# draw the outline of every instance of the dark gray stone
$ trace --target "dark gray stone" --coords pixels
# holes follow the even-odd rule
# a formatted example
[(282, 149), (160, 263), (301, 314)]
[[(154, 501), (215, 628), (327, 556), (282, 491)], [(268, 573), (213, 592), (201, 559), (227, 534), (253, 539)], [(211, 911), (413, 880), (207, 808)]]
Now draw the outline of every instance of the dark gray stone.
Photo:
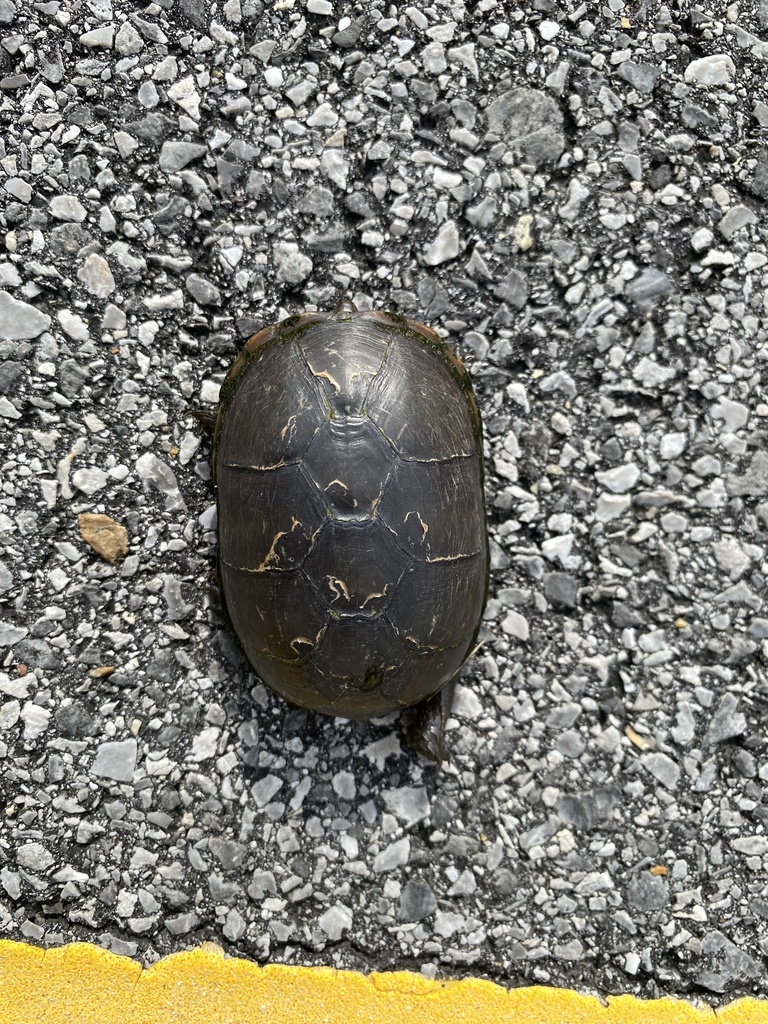
[(586, 831), (590, 830), (601, 822), (609, 819), (615, 807), (619, 805), (621, 798), (620, 790), (612, 788), (590, 790), (582, 794), (563, 794), (557, 802), (556, 807), (557, 814), (564, 822)]
[(637, 92), (647, 95), (652, 93), (661, 74), (661, 69), (653, 66), (626, 61), (620, 65), (618, 72), (619, 76), (629, 83)]
[(625, 603), (620, 601), (614, 601), (612, 609), (612, 618), (614, 625), (620, 628), (643, 626), (646, 621), (645, 617), (636, 609)]
[(212, 282), (202, 275), (196, 274), (191, 274), (186, 277), (185, 283), (187, 290), (194, 299), (201, 305), (215, 305), (217, 306), (221, 304), (221, 294), (219, 290)]
[(365, 23), (363, 18), (358, 18), (350, 23), (346, 28), (341, 31), (335, 33), (332, 38), (333, 44), (342, 49), (352, 49), (356, 44), (360, 37)]
[(93, 240), (89, 232), (80, 225), (75, 223), (64, 223), (53, 227), (50, 232), (49, 239), (50, 248), (59, 256), (69, 256), (73, 255), (86, 246)]
[(409, 922), (420, 921), (434, 913), (437, 907), (437, 902), (433, 890), (427, 882), (420, 879), (411, 879), (406, 883), (401, 892), (399, 910), (400, 919)]
[(218, 187), (222, 195), (227, 198), (231, 197), (240, 180), (244, 175), (247, 169), (242, 164), (226, 159), (218, 159), (216, 162)]
[(0, 25), (9, 25), (13, 23), (16, 15), (16, 7), (12, 0), (0, 0)]
[(491, 884), (496, 891), (503, 895), (511, 895), (518, 889), (518, 880), (514, 873), (508, 868), (499, 868), (491, 875)]
[(183, 17), (188, 21), (196, 28), (201, 30), (205, 30), (208, 24), (207, 7), (205, 0), (179, 0), (179, 7)]
[(494, 295), (515, 308), (520, 309), (525, 306), (528, 296), (528, 285), (526, 275), (520, 271), (512, 270), (494, 287)]
[(543, 582), (544, 593), (548, 601), (563, 607), (572, 608), (578, 604), (578, 582), (573, 576), (564, 572), (544, 573)]
[(70, 739), (80, 739), (95, 732), (95, 722), (91, 715), (80, 705), (75, 702), (58, 709), (55, 713), (55, 720), (59, 733), (64, 737)]
[(738, 705), (738, 699), (733, 693), (726, 693), (722, 698), (713, 716), (706, 734), (705, 742), (711, 745), (723, 742), (741, 736), (746, 730), (747, 722), (744, 714), (737, 711)]
[(0, 365), (0, 394), (8, 394), (12, 392), (23, 370), (23, 364), (14, 360), (7, 360)]
[(671, 281), (665, 272), (656, 268), (650, 268), (644, 271), (627, 285), (626, 292), (629, 298), (642, 307), (646, 307), (652, 304), (658, 299), (670, 294), (674, 289)]
[(667, 904), (669, 899), (667, 885), (662, 876), (652, 874), (648, 871), (642, 871), (630, 880), (627, 898), (630, 905), (639, 911), (654, 911), (659, 910)]
[(223, 840), (219, 838), (212, 838), (209, 844), (209, 848), (211, 852), (220, 862), (224, 870), (229, 871), (239, 869), (243, 864), (247, 851), (247, 846), (241, 843), (230, 840)]
[(725, 481), (726, 489), (731, 496), (758, 496), (768, 493), (768, 452), (760, 450), (754, 454), (746, 471), (743, 475), (730, 474), (726, 476)]
[(331, 216), (334, 211), (334, 202), (332, 192), (323, 186), (317, 185), (311, 187), (297, 198), (296, 208), (299, 212), (320, 218)]
[(708, 965), (700, 971), (696, 977), (697, 983), (712, 991), (720, 993), (738, 983), (760, 978), (763, 973), (762, 965), (754, 958), (737, 946), (720, 931), (714, 930), (707, 934), (702, 943), (702, 954), (710, 959)]
[(492, 102), (487, 109), (487, 126), (490, 133), (505, 141), (513, 152), (525, 162), (536, 165), (557, 160), (565, 148), (565, 141), (563, 133), (563, 115), (561, 109), (552, 97), (538, 90), (521, 88), (505, 92)]
[(157, 112), (149, 112), (140, 120), (129, 122), (124, 125), (124, 130), (135, 137), (141, 142), (157, 147), (175, 130), (179, 129), (170, 118)]
[(757, 196), (764, 199), (768, 198), (768, 148), (763, 148), (758, 155), (754, 175), (749, 186), (752, 193)]

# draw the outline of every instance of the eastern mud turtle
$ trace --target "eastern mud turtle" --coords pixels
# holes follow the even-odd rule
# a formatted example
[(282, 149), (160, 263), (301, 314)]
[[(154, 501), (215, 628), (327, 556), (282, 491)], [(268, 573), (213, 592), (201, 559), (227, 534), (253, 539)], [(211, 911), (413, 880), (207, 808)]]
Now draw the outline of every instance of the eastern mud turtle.
[(473, 649), (487, 595), (488, 546), (484, 511), (481, 420), (468, 375), (460, 361), (430, 328), (392, 313), (359, 311), (344, 299), (331, 314), (304, 313), (262, 330), (247, 342), (223, 383), (213, 441), (218, 507), (219, 565), (225, 608), (248, 659), (264, 682), (287, 701), (310, 710), (353, 719), (368, 719), (417, 704), (423, 705), (408, 738), (415, 747), (436, 761), (444, 758), (442, 734), (454, 678)]

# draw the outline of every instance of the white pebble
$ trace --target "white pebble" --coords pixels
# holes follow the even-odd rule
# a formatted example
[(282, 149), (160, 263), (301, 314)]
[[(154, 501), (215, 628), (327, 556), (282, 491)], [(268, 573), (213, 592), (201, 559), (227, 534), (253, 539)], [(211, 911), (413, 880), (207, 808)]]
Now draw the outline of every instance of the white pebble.
[(453, 220), (449, 220), (442, 225), (435, 238), (426, 248), (424, 252), (424, 260), (427, 265), (434, 266), (441, 264), (455, 258), (459, 254), (460, 244), (458, 228)]
[(718, 86), (728, 84), (735, 75), (735, 66), (731, 58), (726, 54), (714, 54), (693, 61), (687, 66), (684, 76), (686, 82), (702, 87)]

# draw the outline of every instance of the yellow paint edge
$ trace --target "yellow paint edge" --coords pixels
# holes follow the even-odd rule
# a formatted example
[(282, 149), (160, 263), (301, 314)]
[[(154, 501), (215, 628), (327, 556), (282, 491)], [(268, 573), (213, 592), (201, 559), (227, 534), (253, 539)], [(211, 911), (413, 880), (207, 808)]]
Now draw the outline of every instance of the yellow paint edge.
[(363, 975), (352, 971), (280, 965), (259, 966), (247, 960), (228, 957), (214, 944), (168, 956), (145, 970), (137, 962), (89, 944), (78, 943), (46, 950), (7, 940), (0, 940), (0, 1024), (243, 1024), (277, 1022), (284, 1024), (407, 1024), (497, 1024), (701, 1024), (768, 1024), (768, 1002), (745, 997), (719, 1009), (668, 998), (644, 1002), (631, 996), (609, 997), (604, 1003), (596, 997), (561, 989), (538, 987), (510, 989), (479, 979), (436, 981), (408, 972)]

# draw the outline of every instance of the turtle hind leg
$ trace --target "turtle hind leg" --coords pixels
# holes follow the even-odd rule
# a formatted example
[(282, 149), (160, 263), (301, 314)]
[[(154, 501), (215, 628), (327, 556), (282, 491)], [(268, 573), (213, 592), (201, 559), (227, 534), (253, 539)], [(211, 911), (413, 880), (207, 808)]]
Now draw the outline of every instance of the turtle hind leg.
[(450, 760), (445, 744), (445, 725), (451, 710), (454, 698), (456, 682), (452, 679), (439, 692), (416, 707), (417, 716), (414, 722), (406, 729), (405, 738), (410, 747), (429, 760), (439, 764)]
[(213, 437), (216, 420), (216, 413), (205, 410), (196, 407), (189, 410), (190, 413), (197, 422), (203, 433)]

